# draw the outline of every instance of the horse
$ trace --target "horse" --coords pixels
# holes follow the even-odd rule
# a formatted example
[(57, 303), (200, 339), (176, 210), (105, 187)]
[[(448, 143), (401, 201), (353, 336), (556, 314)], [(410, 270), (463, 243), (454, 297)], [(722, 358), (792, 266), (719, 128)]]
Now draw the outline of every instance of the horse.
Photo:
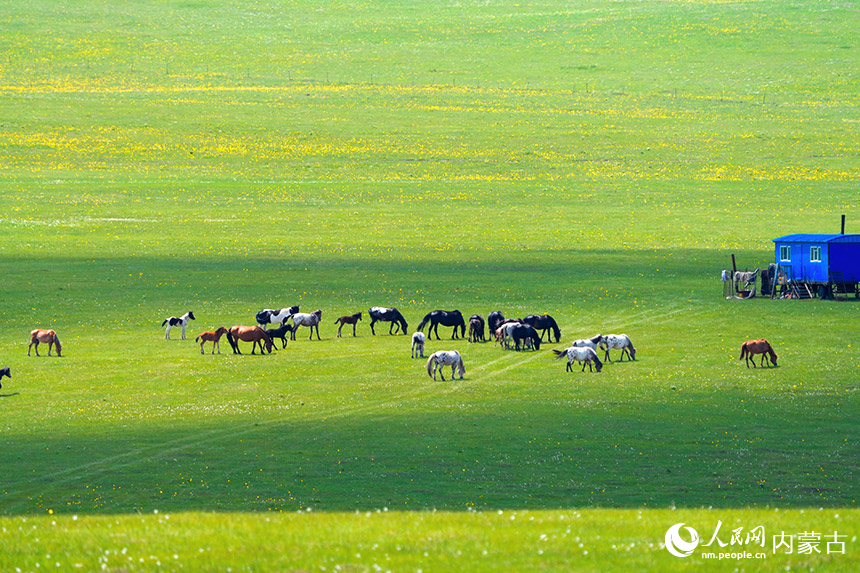
[[(558, 343), (561, 337), (561, 332), (554, 318), (547, 314), (543, 315), (529, 315), (522, 319), (524, 323), (530, 325), (536, 330), (542, 331), (541, 334), (541, 341), (548, 330), (552, 329), (552, 333), (555, 337), (555, 342)], [(548, 341), (552, 342), (551, 334), (548, 339)]]
[(293, 330), (291, 334), (291, 339), (296, 341), (296, 332), (299, 326), (306, 326), (310, 328), (310, 335), (309, 340), (312, 340), (313, 333), (315, 327), (319, 341), (320, 339), (319, 330), (318, 326), (321, 320), (322, 310), (318, 309), (312, 313), (298, 313), (294, 314), (290, 317), (293, 322)]
[(170, 317), (162, 322), (161, 326), (167, 325), (165, 337), (168, 341), (170, 339), (169, 334), (172, 327), (177, 326), (182, 326), (182, 335), (181, 337), (184, 341), (186, 338), (185, 333), (186, 325), (189, 320), (196, 320), (193, 312), (189, 311), (181, 317)]
[(251, 355), (255, 354), (255, 349), (259, 343), (261, 354), (264, 353), (263, 343), (265, 342), (266, 351), (271, 354), (273, 347), (273, 343), (270, 337), (258, 326), (251, 326), (235, 325), (228, 330), (227, 334), (227, 338), (233, 350), (233, 354), (242, 354), (238, 344), (239, 340), (253, 343)]
[(475, 314), (470, 317), (469, 324), (469, 342), (485, 341), (485, 323), (483, 317), (480, 315)]
[(529, 341), (530, 341), (535, 351), (540, 349), (541, 338), (533, 327), (527, 324), (514, 324), (511, 330), (511, 336), (514, 342), (516, 351), (520, 351), (520, 341), (524, 342), (524, 348)]
[(519, 319), (506, 319), (497, 329), (494, 334), (496, 341), (506, 349), (510, 349), (510, 344), (514, 327), (522, 324)]
[(373, 335), (375, 335), (374, 325), (376, 321), (387, 322), (391, 322), (389, 334), (392, 334), (392, 330), (396, 326), (401, 334), (407, 334), (408, 324), (403, 316), (397, 308), (376, 307), (369, 308), (369, 315), (371, 318), (370, 326)]
[(453, 381), (456, 368), (462, 381), (465, 371), (464, 363), (459, 353), (455, 350), (449, 351), (437, 351), (429, 357), (427, 364), (427, 370), (428, 376), (432, 376), (435, 381), (437, 369), (443, 381), (445, 381), (443, 369), (450, 364), (452, 371), (451, 377)]
[(770, 344), (766, 339), (761, 339), (757, 340), (749, 340), (743, 343), (739, 359), (745, 359), (748, 369), (750, 361), (755, 369), (754, 354), (763, 354), (760, 364), (763, 367), (766, 360), (773, 366), (777, 366), (777, 355)]
[(288, 324), (284, 322), (281, 327), (274, 329), (266, 329), (265, 332), (274, 342), (275, 337), (282, 340), (282, 349), (285, 349), (287, 342), (286, 334), (293, 331), (293, 325)]
[(600, 347), (605, 350), (604, 361), (611, 361), (609, 353), (609, 349), (621, 349), (621, 360), (622, 362), (625, 354), (625, 352), (630, 360), (635, 360), (636, 351), (629, 337), (625, 334), (617, 335), (612, 334), (602, 336), (600, 343)]
[(573, 346), (561, 351), (553, 349), (557, 360), (567, 356), (568, 362), (565, 371), (572, 371), (572, 363), (575, 361), (582, 363), (582, 373), (587, 363), (589, 367), (590, 372), (593, 372), (592, 362), (598, 373), (600, 373), (603, 365), (594, 349), (590, 347), (581, 347)]
[(48, 356), (51, 356), (51, 350), (54, 345), (56, 346), (56, 355), (61, 358), (61, 345), (56, 333), (54, 330), (35, 329), (30, 332), (30, 343), (28, 347), (28, 356), (30, 356), (30, 349), (35, 345), (36, 356), (40, 356), (38, 352), (38, 347), (39, 343), (48, 343), (49, 345)]
[(335, 324), (341, 323), (340, 324), (338, 331), (337, 337), (342, 337), (341, 330), (344, 324), (351, 324), (353, 327), (353, 336), (356, 337), (356, 326), (357, 322), (362, 320), (362, 311), (352, 315), (348, 315), (342, 316), (335, 320)]
[(205, 342), (209, 341), (213, 342), (212, 351), (214, 355), (216, 346), (220, 355), (220, 338), (229, 331), (224, 327), (219, 327), (215, 332), (209, 331), (202, 333), (196, 337), (195, 342), (200, 342), (201, 354), (204, 354), (204, 346)]
[[(0, 379), (1, 381), (4, 376), (11, 378), (11, 372), (9, 367), (5, 367), (1, 369), (0, 370)], [(0, 388), (2, 388), (2, 383), (0, 383)]]
[(598, 347), (602, 342), (604, 337), (599, 334), (595, 336), (587, 339), (578, 339), (573, 341), (571, 345), (573, 347), (587, 347), (597, 351)]
[(416, 358), (416, 354), (420, 354), (418, 357), (424, 358), (425, 339), (426, 341), (424, 334), (420, 332), (415, 332), (412, 336), (412, 358)]
[(490, 333), (495, 333), (501, 325), (505, 319), (504, 314), (500, 311), (493, 311), (488, 314), (487, 321), (487, 326)]
[(284, 321), (292, 315), (299, 312), (299, 305), (294, 305), (294, 306), (277, 310), (273, 309), (266, 309), (259, 311), (256, 315), (256, 320), (259, 326), (263, 328), (270, 324), (283, 324)]
[(427, 335), (431, 337), (435, 329), (437, 340), (441, 340), (438, 334), (438, 328), (439, 324), (453, 327), (452, 339), (457, 339), (457, 328), (459, 327), (461, 331), (460, 338), (465, 338), (465, 334), (466, 328), (464, 318), (459, 310), (450, 311), (438, 310), (434, 310), (426, 315), (419, 324), (417, 328), (418, 331), (423, 331), (423, 327), (430, 321), (430, 327)]

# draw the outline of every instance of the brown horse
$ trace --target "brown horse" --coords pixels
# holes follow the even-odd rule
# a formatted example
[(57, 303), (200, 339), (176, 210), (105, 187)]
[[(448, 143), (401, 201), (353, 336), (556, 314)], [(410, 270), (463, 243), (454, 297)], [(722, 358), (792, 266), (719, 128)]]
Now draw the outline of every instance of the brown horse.
[(49, 343), (48, 357), (51, 353), (52, 345), (56, 345), (56, 353), (58, 357), (61, 356), (61, 345), (56, 333), (54, 330), (35, 329), (30, 332), (30, 344), (28, 348), (28, 356), (30, 356), (30, 349), (35, 345), (36, 356), (40, 356), (38, 352), (38, 347), (39, 343)]
[(247, 326), (237, 325), (230, 328), (226, 333), (228, 341), (231, 345), (234, 354), (241, 354), (238, 343), (239, 340), (253, 343), (251, 355), (255, 354), (255, 349), (259, 343), (262, 355), (264, 353), (263, 342), (265, 342), (267, 352), (271, 354), (273, 347), (273, 343), (270, 337), (258, 326)]
[(362, 311), (352, 315), (346, 316), (342, 316), (335, 320), (335, 324), (341, 323), (340, 324), (338, 331), (337, 337), (342, 337), (341, 330), (344, 324), (351, 324), (353, 327), (353, 336), (356, 337), (356, 325), (358, 321), (362, 320)]
[(213, 342), (212, 353), (214, 355), (216, 346), (220, 355), (220, 338), (229, 331), (224, 327), (219, 327), (216, 331), (212, 332), (210, 331), (201, 333), (195, 340), (196, 342), (200, 342), (201, 350), (201, 354), (204, 354), (204, 346), (205, 342), (209, 341)]
[(773, 366), (777, 366), (777, 355), (768, 341), (764, 339), (750, 340), (743, 343), (739, 359), (745, 359), (747, 364), (748, 369), (750, 361), (755, 369), (754, 355), (759, 354), (763, 354), (760, 365), (764, 367), (764, 362), (769, 359)]

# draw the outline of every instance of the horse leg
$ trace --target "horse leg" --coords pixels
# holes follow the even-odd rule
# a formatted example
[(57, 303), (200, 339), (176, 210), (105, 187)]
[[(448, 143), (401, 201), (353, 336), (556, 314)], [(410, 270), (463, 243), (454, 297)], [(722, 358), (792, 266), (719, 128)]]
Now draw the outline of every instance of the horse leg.
[(172, 327), (172, 325), (168, 324), (166, 329), (165, 338), (165, 339), (170, 340), (169, 334)]
[(319, 341), (321, 341), (321, 340), (319, 332), (319, 327), (317, 322), (317, 325), (315, 325), (317, 336)]
[(342, 337), (341, 333), (342, 325), (343, 327), (343, 322), (341, 322), (339, 327), (337, 336), (338, 338)]
[(185, 332), (186, 326), (184, 322), (182, 325), (182, 330), (181, 339), (184, 340), (186, 339), (186, 334)]
[(456, 366), (455, 364), (452, 364), (452, 371), (451, 376), (452, 382), (455, 378), (455, 374)]
[(353, 323), (353, 336), (356, 337), (356, 329), (357, 323)]
[[(204, 347), (205, 341), (201, 341), (200, 346), (201, 355), (202, 354), (204, 354)], [(213, 354), (214, 352), (214, 343), (213, 345)]]

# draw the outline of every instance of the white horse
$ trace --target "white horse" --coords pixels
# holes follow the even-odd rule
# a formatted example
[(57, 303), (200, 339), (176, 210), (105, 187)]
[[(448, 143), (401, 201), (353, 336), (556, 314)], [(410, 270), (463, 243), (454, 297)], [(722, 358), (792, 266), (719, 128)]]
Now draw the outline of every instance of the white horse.
[(181, 317), (171, 317), (163, 321), (161, 326), (166, 326), (165, 338), (169, 340), (170, 338), (169, 334), (172, 327), (175, 326), (181, 326), (182, 330), (182, 335), (181, 337), (184, 341), (186, 338), (185, 334), (186, 326), (189, 320), (195, 320), (194, 312), (189, 311)]
[(599, 345), (603, 338), (602, 335), (597, 335), (593, 337), (588, 339), (580, 339), (574, 340), (571, 346), (574, 347), (585, 347), (590, 348), (596, 351)]
[(309, 339), (311, 341), (315, 327), (318, 339), (320, 340), (319, 330), (318, 326), (321, 320), (322, 310), (318, 309), (312, 313), (295, 313), (290, 316), (290, 318), (293, 322), (293, 330), (291, 334), (291, 339), (296, 341), (296, 332), (299, 326), (306, 326), (310, 328), (310, 335)]
[(602, 336), (602, 339), (600, 343), (601, 348), (605, 350), (604, 360), (611, 361), (609, 353), (609, 349), (621, 349), (621, 361), (623, 361), (624, 355), (626, 352), (630, 360), (635, 360), (636, 351), (629, 337), (625, 334), (616, 335), (611, 334)]
[(495, 333), (496, 341), (506, 349), (509, 349), (513, 339), (512, 336), (514, 328), (523, 323), (512, 321), (503, 324), (498, 327)]
[(294, 306), (277, 310), (273, 309), (266, 309), (259, 311), (256, 315), (256, 321), (263, 329), (270, 324), (281, 324), (292, 315), (299, 312), (299, 305), (294, 305)]
[(451, 377), (453, 381), (456, 368), (460, 376), (461, 381), (465, 373), (465, 368), (464, 363), (459, 353), (455, 350), (449, 351), (438, 351), (431, 355), (427, 363), (427, 370), (428, 376), (432, 376), (435, 381), (437, 369), (444, 382), (445, 380), (443, 370), (445, 366), (451, 365), (452, 371)]
[(560, 359), (567, 356), (568, 362), (565, 371), (572, 371), (572, 363), (575, 361), (582, 363), (582, 372), (587, 364), (589, 366), (589, 370), (592, 371), (592, 362), (598, 373), (601, 372), (603, 364), (598, 357), (597, 353), (593, 348), (586, 346), (572, 346), (562, 351), (556, 350), (552, 350), (556, 355), (556, 359)]
[(423, 358), (424, 356), (425, 341), (426, 339), (424, 334), (420, 332), (415, 332), (412, 337), (412, 358), (416, 358), (416, 354), (420, 354), (417, 356)]

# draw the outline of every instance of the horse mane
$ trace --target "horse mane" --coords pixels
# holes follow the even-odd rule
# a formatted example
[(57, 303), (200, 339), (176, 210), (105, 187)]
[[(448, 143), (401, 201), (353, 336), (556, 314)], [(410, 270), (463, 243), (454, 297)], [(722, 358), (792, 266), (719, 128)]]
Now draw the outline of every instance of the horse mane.
[(602, 341), (603, 337), (603, 335), (599, 334), (587, 340), (591, 341), (593, 343), (598, 344)]

